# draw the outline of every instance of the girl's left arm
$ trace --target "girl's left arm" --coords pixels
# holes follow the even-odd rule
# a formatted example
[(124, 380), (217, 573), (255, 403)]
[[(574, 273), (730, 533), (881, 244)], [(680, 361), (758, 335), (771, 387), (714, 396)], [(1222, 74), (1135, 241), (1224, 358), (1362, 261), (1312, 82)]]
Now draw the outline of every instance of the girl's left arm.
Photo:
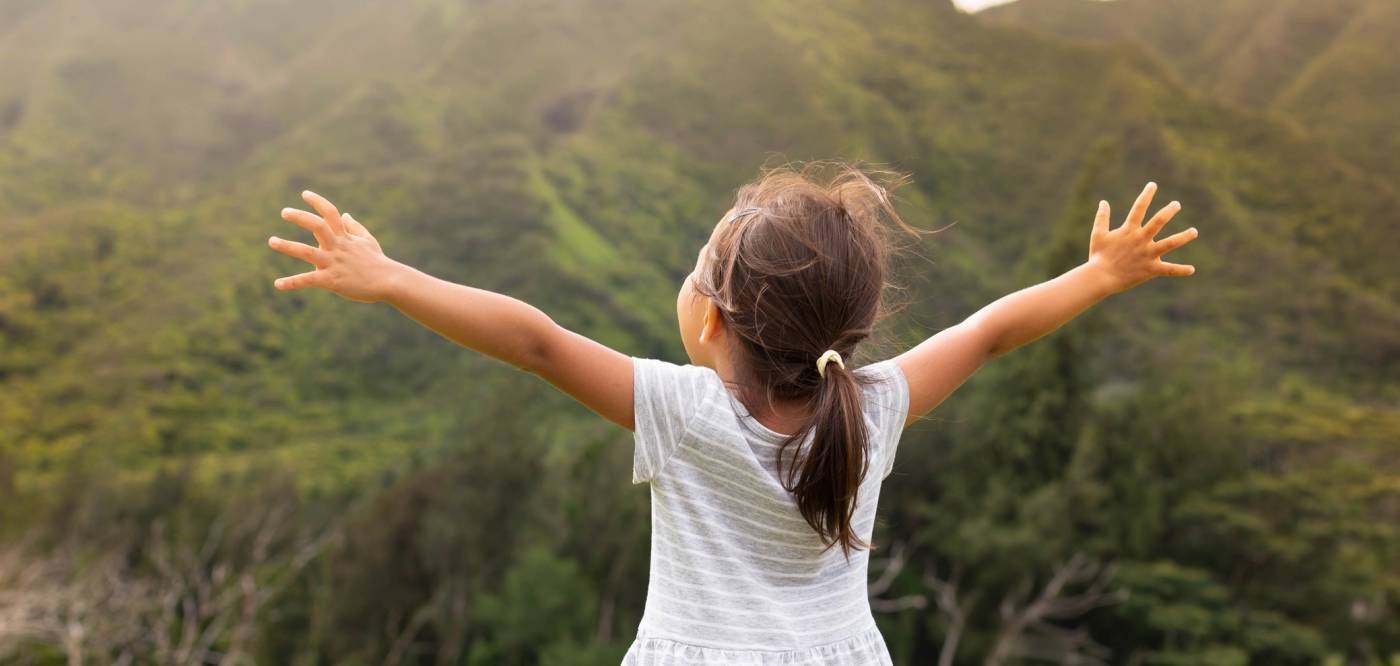
[(1131, 208), (1124, 224), (1110, 231), (1110, 209), (1107, 201), (1100, 202), (1090, 239), (1089, 260), (1051, 280), (1006, 295), (979, 310), (961, 323), (944, 330), (896, 358), (910, 385), (910, 406), (907, 426), (939, 404), (987, 361), (1050, 333), (1105, 297), (1129, 289), (1158, 276), (1186, 277), (1194, 273), (1194, 266), (1163, 261), (1161, 256), (1198, 236), (1194, 227), (1159, 240), (1153, 238), (1181, 208), (1177, 202), (1171, 202), (1144, 224), (1143, 220), (1157, 186), (1149, 182)]
[(369, 231), (349, 215), (342, 215), (329, 201), (309, 191), (302, 196), (320, 215), (292, 208), (283, 209), (283, 217), (311, 231), (321, 246), (317, 247), (273, 237), (268, 240), (271, 248), (314, 264), (317, 270), (277, 280), (274, 284), (279, 290), (320, 287), (357, 302), (387, 302), (410, 318), (461, 345), (493, 357), (545, 379), (603, 417), (630, 430), (634, 429), (633, 370), (631, 357), (560, 326), (538, 308), (508, 296), (442, 280), (387, 257)]

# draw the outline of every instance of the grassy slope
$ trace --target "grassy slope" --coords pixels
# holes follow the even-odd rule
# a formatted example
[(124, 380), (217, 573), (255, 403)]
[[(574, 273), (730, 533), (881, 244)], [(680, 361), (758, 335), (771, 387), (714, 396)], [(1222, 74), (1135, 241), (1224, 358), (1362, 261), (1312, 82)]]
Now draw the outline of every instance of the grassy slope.
[(20, 4), (1, 59), (0, 109), (18, 108), (0, 128), (0, 213), (7, 241), (0, 249), (0, 444), (25, 487), (79, 464), (111, 463), (137, 474), (160, 462), (204, 461), (210, 470), (271, 459), (305, 470), (309, 484), (340, 487), (467, 436), (474, 422), (508, 413), (535, 425), (545, 446), (584, 429), (608, 430), (550, 391), (535, 386), (525, 402), (502, 403), (500, 386), (533, 382), (494, 362), (461, 352), (383, 306), (360, 306), (321, 293), (277, 294), (270, 279), (301, 269), (265, 248), (267, 234), (298, 235), (274, 214), (306, 186), (325, 192), (378, 232), (391, 253), (439, 275), (525, 297), (567, 324), (633, 353), (680, 359), (670, 314), (674, 287), (731, 195), (765, 157), (867, 157), (910, 169), (917, 183), (902, 194), (911, 220), (928, 228), (956, 225), (927, 241), (926, 262), (911, 262), (908, 315), (891, 328), (906, 341), (954, 322), (991, 298), (1036, 279), (1051, 222), (1071, 214), (1088, 222), (1095, 198), (1108, 197), (1121, 212), (1143, 180), (1155, 179), (1187, 209), (1168, 231), (1198, 225), (1203, 237), (1176, 259), (1200, 268), (1190, 283), (1163, 280), (1117, 298), (1108, 309), (1114, 332), (1096, 363), (1132, 381), (1137, 354), (1206, 356), (1255, 364), (1265, 414), (1278, 377), (1298, 376), (1328, 392), (1315, 409), (1325, 418), (1337, 400), (1380, 419), (1393, 412), (1400, 309), (1387, 262), (1400, 248), (1377, 220), (1397, 209), (1394, 191), (1298, 130), (1175, 84), (1158, 63), (1122, 46), (1082, 46), (1031, 36), (922, 2), (836, 3), (822, 9), (774, 0), (759, 5), (535, 2), (469, 6), (424, 2), (388, 9), (363, 3), (298, 3), (293, 16), (260, 1), (222, 9), (174, 2), (139, 13), (100, 3)]
[(1363, 166), (1387, 174), (1396, 174), (1396, 140), (1392, 120), (1400, 92), (1400, 64), (1391, 55), (1393, 37), (1400, 28), (1400, 7), (1385, 0), (1340, 0), (1322, 3), (1305, 0), (1261, 0), (1158, 2), (1151, 0), (1116, 0), (1110, 3), (1085, 0), (1022, 0), (984, 12), (986, 19), (1082, 41), (1127, 41), (1146, 47), (1184, 79), (1218, 97), (1256, 109), (1273, 111), (1300, 123), (1336, 147), (1341, 154)]

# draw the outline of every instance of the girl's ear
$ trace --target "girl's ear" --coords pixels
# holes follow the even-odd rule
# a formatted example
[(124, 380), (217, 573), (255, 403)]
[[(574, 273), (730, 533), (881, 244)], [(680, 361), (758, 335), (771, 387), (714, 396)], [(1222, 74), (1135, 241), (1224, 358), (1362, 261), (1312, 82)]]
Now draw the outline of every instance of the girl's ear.
[(717, 304), (711, 298), (705, 298), (704, 303), (704, 311), (703, 320), (699, 336), (699, 342), (704, 343), (716, 339), (723, 335), (723, 323), (720, 311)]

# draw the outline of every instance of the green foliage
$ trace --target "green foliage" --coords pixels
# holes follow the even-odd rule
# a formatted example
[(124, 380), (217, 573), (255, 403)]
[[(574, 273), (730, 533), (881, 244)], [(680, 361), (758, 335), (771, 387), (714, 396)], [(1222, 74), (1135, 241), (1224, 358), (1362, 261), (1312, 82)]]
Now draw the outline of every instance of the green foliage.
[[(1267, 663), (1317, 663), (1324, 654), (1324, 642), (1316, 630), (1269, 611), (1250, 611), (1233, 602), (1229, 588), (1213, 579), (1208, 572), (1164, 561), (1128, 565), (1119, 570), (1118, 580), (1127, 593), (1125, 602), (1115, 609), (1105, 623), (1118, 629), (1107, 632), (1125, 649), (1142, 655), (1143, 663), (1249, 663), (1251, 654)], [(1144, 651), (1142, 646), (1161, 645), (1160, 651)]]
[(1400, 23), (1400, 9), (1386, 0), (1334, 0), (1323, 4), (1306, 0), (1187, 0), (1170, 4), (1146, 0), (1117, 0), (1109, 5), (1085, 0), (1023, 0), (986, 11), (988, 19), (1088, 41), (1126, 40), (1145, 47), (1181, 77), (1213, 95), (1254, 108), (1276, 112), (1301, 122), (1357, 163), (1390, 174), (1396, 173), (1394, 134), (1387, 131), (1398, 94), (1393, 82), (1398, 71), (1395, 60), (1386, 55)]
[(477, 615), (490, 640), (505, 659), (501, 663), (521, 663), (540, 646), (560, 642), (554, 649), (557, 661), (559, 651), (569, 647), (578, 647), (573, 642), (590, 631), (596, 622), (597, 602), (589, 581), (582, 576), (575, 562), (558, 558), (542, 545), (536, 545), (524, 552), (516, 563), (505, 573), (500, 592), (482, 596), (477, 601)]

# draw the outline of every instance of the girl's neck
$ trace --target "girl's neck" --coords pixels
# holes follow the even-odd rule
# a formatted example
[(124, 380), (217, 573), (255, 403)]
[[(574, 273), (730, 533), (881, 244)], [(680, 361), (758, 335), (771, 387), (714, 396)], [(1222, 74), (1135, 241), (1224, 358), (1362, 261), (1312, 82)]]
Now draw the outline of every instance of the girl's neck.
[(805, 423), (808, 416), (805, 407), (802, 403), (794, 403), (783, 405), (775, 402), (772, 409), (765, 412), (758, 411), (749, 407), (751, 416), (767, 428), (780, 434), (788, 435), (801, 429)]
[(716, 371), (726, 386), (754, 419), (770, 430), (785, 435), (795, 432), (804, 425), (808, 416), (806, 401), (800, 400), (765, 400), (760, 391), (753, 392), (758, 396), (745, 399), (746, 392), (741, 389), (743, 383), (728, 363), (717, 363)]

